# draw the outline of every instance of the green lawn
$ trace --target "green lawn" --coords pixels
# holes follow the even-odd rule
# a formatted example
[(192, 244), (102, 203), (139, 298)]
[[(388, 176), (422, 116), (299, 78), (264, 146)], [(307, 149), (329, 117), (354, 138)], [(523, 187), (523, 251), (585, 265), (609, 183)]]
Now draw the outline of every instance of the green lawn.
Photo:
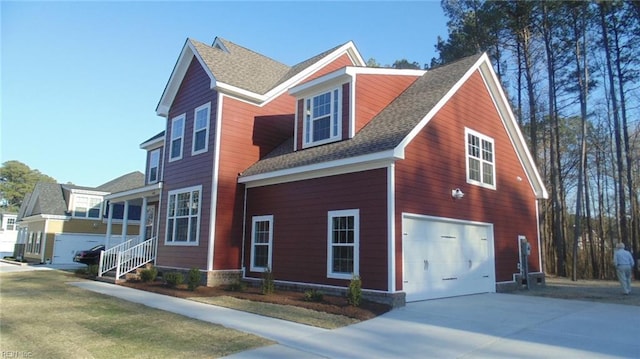
[(262, 338), (219, 326), (91, 292), (66, 284), (66, 282), (80, 280), (72, 274), (60, 271), (32, 271), (28, 272), (0, 274), (0, 346), (3, 356), (42, 358), (206, 358), (218, 357), (274, 343)]

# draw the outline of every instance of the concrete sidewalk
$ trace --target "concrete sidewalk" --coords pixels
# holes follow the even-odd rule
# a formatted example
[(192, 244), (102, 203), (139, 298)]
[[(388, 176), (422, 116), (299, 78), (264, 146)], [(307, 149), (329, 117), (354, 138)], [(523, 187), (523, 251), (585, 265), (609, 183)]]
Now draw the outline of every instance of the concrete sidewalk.
[(575, 358), (640, 358), (640, 307), (494, 293), (451, 298), (412, 303), (371, 320), (334, 330), (326, 330), (252, 314), (100, 282), (80, 282), (71, 284), (82, 288), (239, 330), (255, 334), (278, 342), (278, 344), (231, 355), (228, 358), (415, 358), (545, 358), (552, 357)]

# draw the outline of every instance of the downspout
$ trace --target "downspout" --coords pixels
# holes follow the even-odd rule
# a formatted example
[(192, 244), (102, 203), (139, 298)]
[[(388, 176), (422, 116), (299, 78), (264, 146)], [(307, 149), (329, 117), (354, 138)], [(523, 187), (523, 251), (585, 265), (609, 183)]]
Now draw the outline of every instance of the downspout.
[(246, 184), (244, 186), (243, 213), (242, 236), (241, 260), (241, 262), (240, 267), (242, 271), (242, 277), (244, 280), (245, 276), (245, 252), (246, 230), (247, 207), (247, 192), (248, 192)]
[(545, 273), (545, 270), (543, 266), (542, 259), (542, 254), (541, 237), (540, 228), (539, 207), (539, 199), (536, 198), (536, 204), (535, 202), (536, 212), (536, 219), (537, 239), (538, 257), (538, 261), (539, 269), (540, 273)]

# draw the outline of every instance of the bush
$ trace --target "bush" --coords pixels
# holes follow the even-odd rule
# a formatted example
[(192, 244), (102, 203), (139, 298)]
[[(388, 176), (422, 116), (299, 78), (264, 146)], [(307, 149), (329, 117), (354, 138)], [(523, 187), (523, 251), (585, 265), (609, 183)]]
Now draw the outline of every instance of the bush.
[(94, 276), (94, 277), (98, 275), (99, 267), (99, 265), (97, 264), (92, 264), (87, 267), (87, 271), (89, 275)]
[(184, 282), (184, 277), (182, 273), (178, 272), (169, 272), (165, 274), (163, 278), (167, 286), (174, 288)]
[(142, 269), (140, 272), (140, 278), (142, 282), (154, 282), (158, 275), (158, 269), (152, 266), (151, 267)]
[(359, 276), (354, 276), (351, 281), (348, 288), (347, 293), (347, 299), (350, 305), (357, 307), (360, 305), (362, 298), (362, 284), (361, 280)]
[(274, 279), (273, 274), (270, 268), (266, 268), (262, 276), (262, 292), (265, 296), (266, 295), (274, 293), (275, 289)]
[(228, 285), (226, 288), (227, 291), (238, 292), (244, 292), (246, 289), (247, 284), (239, 280), (235, 282)]
[(191, 268), (188, 273), (187, 282), (188, 289), (191, 291), (195, 291), (195, 290), (201, 283), (201, 274), (199, 269), (197, 268)]
[(319, 291), (315, 289), (305, 290), (303, 299), (304, 301), (313, 302), (321, 302), (323, 299), (323, 294)]

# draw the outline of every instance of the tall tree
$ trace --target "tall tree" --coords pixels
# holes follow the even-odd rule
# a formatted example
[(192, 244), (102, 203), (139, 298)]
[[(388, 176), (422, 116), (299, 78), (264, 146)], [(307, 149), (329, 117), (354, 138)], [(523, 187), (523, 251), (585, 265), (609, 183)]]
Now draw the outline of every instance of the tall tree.
[(17, 212), (21, 205), (23, 200), (27, 193), (31, 192), (37, 182), (56, 182), (55, 179), (39, 172), (38, 170), (33, 170), (26, 165), (18, 161), (8, 161), (3, 163), (0, 169), (0, 196), (4, 201), (4, 206), (8, 211)]

